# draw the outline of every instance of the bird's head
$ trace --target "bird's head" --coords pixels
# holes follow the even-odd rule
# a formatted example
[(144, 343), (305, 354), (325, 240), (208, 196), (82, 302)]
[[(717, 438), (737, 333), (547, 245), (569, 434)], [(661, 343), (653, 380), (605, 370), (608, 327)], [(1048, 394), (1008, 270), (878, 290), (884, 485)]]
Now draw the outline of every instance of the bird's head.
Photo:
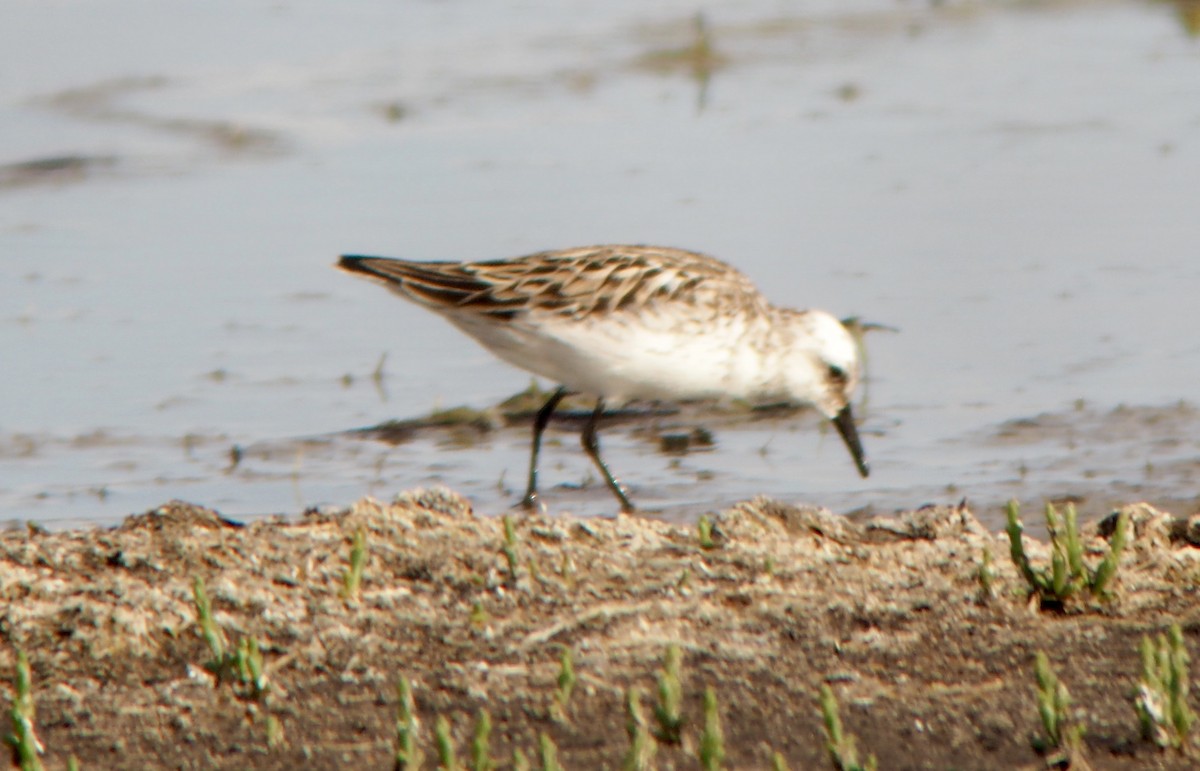
[(810, 310), (794, 314), (792, 352), (785, 369), (788, 391), (796, 402), (813, 405), (834, 424), (849, 450), (859, 472), (864, 477), (868, 476), (869, 469), (852, 414), (851, 399), (861, 377), (862, 368), (859, 344), (839, 320), (824, 311)]

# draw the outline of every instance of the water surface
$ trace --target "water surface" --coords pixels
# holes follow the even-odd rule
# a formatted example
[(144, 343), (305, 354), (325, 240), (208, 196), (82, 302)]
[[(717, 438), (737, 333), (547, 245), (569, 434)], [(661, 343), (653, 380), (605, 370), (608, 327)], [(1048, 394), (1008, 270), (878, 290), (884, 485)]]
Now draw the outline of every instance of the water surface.
[[(434, 434), (396, 447), (344, 436), (345, 430), (461, 404), (489, 406), (528, 385), (529, 377), (498, 362), (438, 318), (329, 267), (340, 252), (375, 253), (422, 259), (483, 259), (596, 242), (658, 243), (706, 251), (741, 267), (779, 304), (820, 307), (900, 329), (868, 336), (870, 379), (861, 412), (874, 474), (860, 481), (836, 437), (803, 418), (719, 430), (713, 450), (674, 458), (622, 426), (603, 435), (606, 456), (642, 502), (677, 517), (760, 493), (850, 510), (887, 511), (966, 497), (991, 514), (1008, 498), (1078, 497), (1096, 514), (1115, 500), (1145, 497), (1193, 507), (1198, 451), (1193, 384), (1200, 379), (1200, 344), (1185, 323), (1199, 289), (1200, 43), (1181, 21), (1184, 6), (1147, 2), (947, 3), (747, 3), (705, 9), (711, 54), (696, 56), (695, 4), (362, 3), (349, 10), (315, 3), (114, 3), (66, 8), (17, 3), (0, 33), (14, 66), (0, 73), (0, 405), (0, 518), (50, 523), (109, 522), (177, 496), (245, 517), (337, 504), (421, 485), (445, 484), (470, 494), (481, 512), (500, 512), (517, 497), (525, 473), (527, 433), (502, 430), (466, 447)], [(543, 476), (554, 510), (611, 515), (615, 508), (568, 431), (555, 432)], [(384, 354), (382, 390), (370, 377)]]

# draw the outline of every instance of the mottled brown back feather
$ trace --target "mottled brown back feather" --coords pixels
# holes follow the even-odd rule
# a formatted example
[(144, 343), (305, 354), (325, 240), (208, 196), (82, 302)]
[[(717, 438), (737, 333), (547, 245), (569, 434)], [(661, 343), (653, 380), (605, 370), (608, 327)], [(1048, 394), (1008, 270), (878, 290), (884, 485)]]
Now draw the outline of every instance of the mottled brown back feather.
[(767, 312), (768, 304), (744, 275), (713, 257), (683, 250), (643, 246), (605, 245), (536, 253), (519, 258), (474, 262), (412, 262), (382, 258), (346, 256), (338, 264), (348, 271), (363, 273), (403, 289), (415, 299), (446, 310), (461, 308), (500, 318), (510, 318), (522, 311), (552, 312), (578, 319), (597, 312), (639, 309), (647, 312), (660, 302), (688, 302), (713, 308), (736, 306), (753, 314)]

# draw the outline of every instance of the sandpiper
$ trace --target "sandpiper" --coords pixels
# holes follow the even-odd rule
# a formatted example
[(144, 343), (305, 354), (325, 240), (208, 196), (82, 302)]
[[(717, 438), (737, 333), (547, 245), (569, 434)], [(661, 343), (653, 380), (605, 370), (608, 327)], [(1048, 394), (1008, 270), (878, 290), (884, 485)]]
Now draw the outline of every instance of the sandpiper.
[(528, 485), (522, 504), (530, 510), (538, 505), (537, 477), (541, 437), (558, 403), (571, 392), (595, 396), (595, 407), (582, 432), (582, 445), (626, 513), (634, 509), (627, 494), (601, 458), (596, 429), (606, 404), (643, 400), (739, 399), (752, 403), (812, 405), (835, 425), (863, 478), (869, 472), (849, 402), (861, 375), (859, 345), (841, 322), (822, 310), (794, 310), (771, 305), (746, 276), (731, 266), (704, 254), (670, 248), (639, 245), (603, 245), (542, 252), (516, 258), (474, 262), (419, 262), (371, 256), (341, 256), (337, 267), (382, 282), (389, 290), (438, 313), (503, 360), (559, 384), (534, 418)]

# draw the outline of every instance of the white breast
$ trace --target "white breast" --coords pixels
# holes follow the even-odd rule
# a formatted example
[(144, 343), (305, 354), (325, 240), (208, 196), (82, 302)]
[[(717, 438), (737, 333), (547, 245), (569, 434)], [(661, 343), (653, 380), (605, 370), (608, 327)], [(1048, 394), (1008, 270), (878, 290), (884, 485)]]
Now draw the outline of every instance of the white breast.
[(755, 400), (779, 388), (778, 367), (767, 366), (779, 357), (768, 355), (762, 342), (766, 334), (765, 325), (737, 317), (719, 319), (686, 319), (632, 313), (594, 314), (577, 321), (561, 315), (532, 313), (506, 322), (469, 315), (445, 314), (453, 323), (503, 360), (579, 392), (603, 397), (613, 402), (635, 399), (689, 399), (727, 397)]

